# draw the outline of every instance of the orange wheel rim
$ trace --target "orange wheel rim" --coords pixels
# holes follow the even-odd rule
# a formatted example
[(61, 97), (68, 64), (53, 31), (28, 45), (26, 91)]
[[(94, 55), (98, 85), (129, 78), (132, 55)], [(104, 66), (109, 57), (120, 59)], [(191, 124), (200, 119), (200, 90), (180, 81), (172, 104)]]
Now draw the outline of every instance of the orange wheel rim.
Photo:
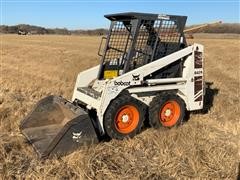
[(180, 107), (179, 103), (178, 103), (175, 101), (167, 101), (162, 107), (160, 111), (159, 116), (160, 122), (164, 125), (162, 126), (170, 127), (175, 125), (180, 117), (181, 111), (180, 112)]
[(132, 132), (137, 126), (139, 122), (139, 117), (140, 117), (138, 109), (134, 106), (130, 105), (126, 105), (122, 107), (118, 110), (118, 111), (115, 117), (115, 126), (118, 132), (125, 134)]

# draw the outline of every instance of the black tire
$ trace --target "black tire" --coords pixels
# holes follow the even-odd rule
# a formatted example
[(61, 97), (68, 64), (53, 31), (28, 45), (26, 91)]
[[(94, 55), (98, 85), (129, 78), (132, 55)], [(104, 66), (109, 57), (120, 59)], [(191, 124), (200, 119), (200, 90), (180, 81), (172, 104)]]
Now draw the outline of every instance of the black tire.
[[(184, 101), (178, 96), (176, 94), (169, 92), (163, 92), (158, 95), (159, 96), (154, 97), (149, 106), (149, 123), (152, 127), (156, 128), (165, 127), (171, 128), (172, 127), (178, 126), (182, 124), (184, 120), (185, 114), (186, 109)], [(166, 114), (168, 110), (168, 114), (166, 116)]]
[[(125, 94), (120, 96), (115, 99), (109, 104), (108, 108), (105, 113), (103, 123), (105, 132), (110, 138), (117, 139), (125, 139), (123, 138), (128, 137), (132, 138), (133, 137), (140, 132), (143, 125), (143, 122), (145, 118), (146, 114), (146, 105), (134, 98), (127, 94)], [(132, 114), (130, 111), (131, 116), (129, 116), (134, 118), (135, 117), (131, 115), (135, 113), (134, 112), (138, 112), (140, 116), (135, 116), (138, 121), (137, 123), (133, 123), (134, 127), (134, 129), (130, 132), (121, 132), (125, 129), (123, 128), (121, 129), (118, 125), (119, 123), (124, 124), (123, 119), (122, 122), (117, 121), (117, 120), (123, 111), (127, 109), (128, 107), (132, 107), (134, 111)], [(136, 122), (137, 121), (132, 121), (131, 118), (130, 118), (129, 122)], [(129, 123), (129, 124), (133, 124), (131, 123)], [(128, 122), (124, 122), (127, 123), (128, 123)]]

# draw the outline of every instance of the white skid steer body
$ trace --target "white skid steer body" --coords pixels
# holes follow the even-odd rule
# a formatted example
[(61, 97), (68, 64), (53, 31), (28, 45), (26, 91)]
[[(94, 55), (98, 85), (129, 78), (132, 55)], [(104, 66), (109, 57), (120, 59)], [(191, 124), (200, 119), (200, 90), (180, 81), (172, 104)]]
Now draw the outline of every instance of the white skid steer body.
[[(141, 101), (148, 106), (154, 96), (151, 96), (151, 92), (171, 91), (172, 90), (177, 91), (177, 95), (183, 99), (186, 105), (186, 109), (189, 111), (199, 110), (203, 108), (204, 86), (203, 61), (203, 45), (194, 43), (194, 44), (176, 52), (131, 71), (113, 79), (105, 80), (96, 80), (98, 71), (99, 65), (78, 74), (77, 80), (75, 86), (72, 101), (79, 101), (87, 106), (85, 107), (90, 110), (92, 109), (96, 110), (102, 133), (104, 133), (103, 122), (104, 113), (112, 100), (116, 98), (119, 94), (125, 90), (129, 92), (131, 96)], [(175, 78), (153, 79), (145, 79), (145, 77), (166, 66), (182, 58), (186, 58), (186, 59), (183, 65), (183, 70), (182, 77)], [(144, 92), (149, 93), (149, 96), (140, 97), (138, 94)], [(87, 86), (95, 79), (95, 82), (91, 88)]]

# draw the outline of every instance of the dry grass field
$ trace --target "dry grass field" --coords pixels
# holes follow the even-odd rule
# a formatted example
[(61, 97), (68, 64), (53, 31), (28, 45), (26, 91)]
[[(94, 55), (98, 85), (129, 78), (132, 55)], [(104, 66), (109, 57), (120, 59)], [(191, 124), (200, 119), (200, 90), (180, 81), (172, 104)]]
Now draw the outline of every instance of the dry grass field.
[(68, 99), (71, 97), (77, 73), (99, 63), (97, 52), (101, 37), (71, 36), (31, 36), (1, 35), (0, 87), (0, 179), (70, 179), (191, 179), (237, 179), (239, 174), (240, 150), (240, 99), (239, 94), (240, 84), (240, 42), (239, 37), (235, 39), (215, 39), (207, 38), (190, 40), (203, 44), (205, 48), (205, 59), (206, 81), (215, 83), (208, 89), (207, 102), (208, 106), (212, 101), (212, 106), (207, 114), (191, 114), (187, 123), (176, 129), (167, 130), (163, 129), (155, 130), (148, 128), (134, 138), (121, 141), (114, 140), (86, 147), (67, 156), (56, 159), (38, 160), (36, 155), (31, 146), (27, 144), (18, 127), (20, 122), (27, 114), (38, 100), (50, 94), (61, 95)]

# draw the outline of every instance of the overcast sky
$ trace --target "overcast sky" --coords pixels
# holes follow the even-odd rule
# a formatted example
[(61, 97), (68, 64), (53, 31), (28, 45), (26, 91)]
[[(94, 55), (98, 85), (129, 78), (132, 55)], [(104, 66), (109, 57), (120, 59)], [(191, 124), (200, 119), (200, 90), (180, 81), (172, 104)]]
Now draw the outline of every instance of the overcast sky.
[(167, 14), (184, 15), (188, 16), (187, 24), (189, 25), (210, 22), (220, 20), (229, 23), (239, 23), (239, 0), (183, 0), (167, 0), (163, 1), (151, 0), (131, 0), (128, 1), (124, 0), (87, 0), (83, 1), (77, 0), (1, 0), (1, 24), (7, 25), (28, 24), (36, 25), (53, 28), (58, 27), (60, 28), (65, 27), (69, 29), (81, 29), (104, 28), (108, 27), (109, 21), (102, 16), (105, 14), (109, 14), (113, 13), (134, 11), (139, 12), (144, 12), (160, 14)]

